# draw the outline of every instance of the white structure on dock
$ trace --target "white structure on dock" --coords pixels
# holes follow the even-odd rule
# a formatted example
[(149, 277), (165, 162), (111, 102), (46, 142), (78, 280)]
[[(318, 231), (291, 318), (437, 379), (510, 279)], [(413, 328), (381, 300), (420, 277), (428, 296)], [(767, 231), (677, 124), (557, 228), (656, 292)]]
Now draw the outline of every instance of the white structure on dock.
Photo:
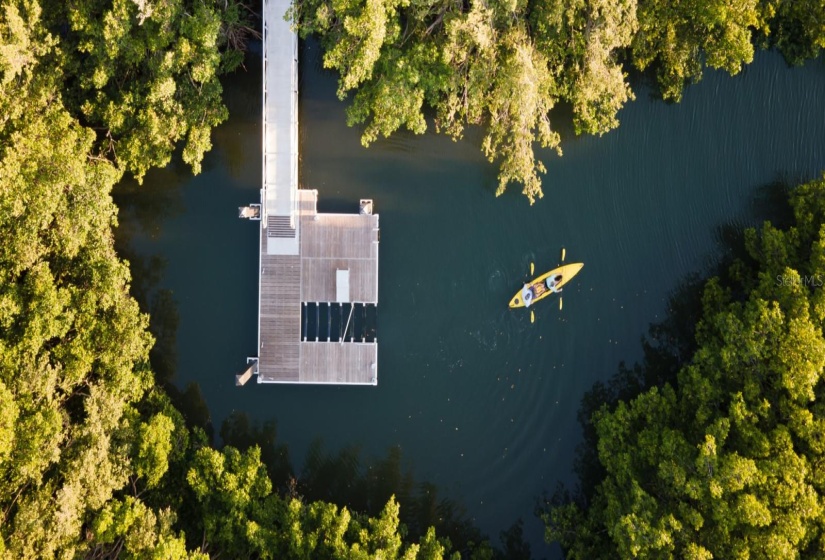
[[(359, 214), (318, 214), (316, 190), (299, 190), (298, 171), (298, 40), (284, 16), (290, 6), (290, 0), (263, 0), (263, 183), (260, 214), (259, 307), (258, 357), (249, 358), (259, 383), (292, 383), (377, 385), (377, 336), (366, 327), (368, 315), (374, 318), (378, 297), (378, 258), (379, 228), (378, 215), (372, 214), (372, 200), (362, 200)], [(238, 384), (245, 383), (251, 375), (239, 375)]]

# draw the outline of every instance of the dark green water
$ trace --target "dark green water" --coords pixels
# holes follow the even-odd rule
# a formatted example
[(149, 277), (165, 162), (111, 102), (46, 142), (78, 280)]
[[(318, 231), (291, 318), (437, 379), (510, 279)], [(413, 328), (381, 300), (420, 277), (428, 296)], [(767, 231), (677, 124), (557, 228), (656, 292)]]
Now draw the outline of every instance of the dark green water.
[[(542, 526), (532, 513), (537, 495), (571, 479), (574, 450), (581, 437), (576, 415), (582, 394), (594, 383), (615, 373), (619, 362), (638, 360), (647, 326), (666, 317), (666, 298), (689, 273), (705, 271), (721, 250), (720, 227), (756, 223), (766, 214), (761, 200), (765, 186), (778, 180), (793, 183), (817, 176), (825, 167), (825, 61), (789, 70), (779, 55), (763, 52), (738, 78), (710, 72), (675, 106), (656, 101), (642, 85), (635, 86), (638, 99), (620, 112), (621, 127), (603, 137), (573, 138), (562, 121), (564, 157), (546, 156), (545, 198), (532, 207), (516, 191), (494, 198), (495, 170), (480, 156), (477, 131), (459, 144), (431, 133), (422, 137), (403, 134), (364, 150), (357, 131), (344, 126), (344, 105), (334, 97), (335, 77), (319, 71), (316, 46), (303, 51), (301, 86), (301, 186), (320, 190), (320, 210), (355, 209), (359, 198), (374, 198), (381, 219), (378, 388), (261, 386), (234, 387), (234, 375), (256, 351), (257, 224), (236, 219), (236, 206), (258, 201), (260, 184), (260, 81), (258, 60), (248, 61), (249, 74), (232, 76), (226, 86), (231, 121), (217, 131), (202, 175), (194, 178), (172, 168), (150, 175), (138, 201), (146, 231), (135, 233), (134, 244), (144, 254), (161, 254), (167, 262), (159, 285), (172, 290), (181, 316), (177, 337), (177, 384), (199, 383), (216, 426), (233, 410), (259, 420), (277, 420), (279, 442), (287, 444), (297, 469), (312, 440), (322, 439), (327, 450), (358, 444), (366, 456), (380, 456), (397, 444), (417, 480), (433, 481), (440, 493), (460, 502), (477, 525), (493, 537), (521, 516), (535, 557), (553, 553), (542, 541)], [(554, 301), (537, 304), (535, 325), (527, 313), (508, 310), (506, 303), (527, 276), (532, 261), (539, 272), (556, 266), (562, 246), (569, 262), (584, 261), (585, 269), (564, 291), (564, 311)]]

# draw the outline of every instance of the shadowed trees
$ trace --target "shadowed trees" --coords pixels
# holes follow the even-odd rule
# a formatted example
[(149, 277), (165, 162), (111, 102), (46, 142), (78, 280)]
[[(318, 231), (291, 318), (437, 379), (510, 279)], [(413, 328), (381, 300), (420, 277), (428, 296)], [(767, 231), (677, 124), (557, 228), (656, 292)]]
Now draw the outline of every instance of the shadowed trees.
[(556, 501), (545, 513), (548, 539), (559, 541), (569, 558), (618, 557), (705, 558), (766, 557), (819, 557), (823, 540), (822, 528), (822, 429), (825, 417), (822, 401), (825, 350), (823, 290), (825, 280), (825, 179), (797, 187), (790, 196), (794, 220), (782, 230), (766, 222), (762, 228), (744, 231), (744, 255), (734, 259), (723, 275), (705, 282), (690, 356), (676, 361), (676, 370), (651, 362), (634, 372), (647, 378), (636, 385), (617, 379), (617, 386), (628, 392), (601, 392), (608, 402), (590, 418), (590, 460), (599, 462), (582, 480), (582, 492)]

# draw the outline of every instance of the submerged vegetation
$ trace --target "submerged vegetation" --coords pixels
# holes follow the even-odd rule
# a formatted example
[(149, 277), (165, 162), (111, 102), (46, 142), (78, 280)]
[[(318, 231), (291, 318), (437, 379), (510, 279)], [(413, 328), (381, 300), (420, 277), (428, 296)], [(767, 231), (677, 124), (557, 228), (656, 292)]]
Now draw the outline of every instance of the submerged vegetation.
[(648, 346), (645, 365), (621, 372), (611, 385), (596, 387), (583, 411), (587, 439), (579, 460), (580, 489), (572, 495), (558, 494), (545, 513), (548, 540), (559, 540), (569, 559), (612, 558), (821, 558), (824, 550), (825, 446), (825, 380), (825, 183), (824, 179), (795, 188), (789, 197), (793, 218), (787, 228), (769, 224), (744, 231), (743, 249), (722, 274), (705, 282), (699, 305), (680, 323), (696, 327), (679, 333), (672, 325), (658, 333), (660, 344)]
[(655, 72), (662, 98), (678, 102), (686, 83), (700, 80), (705, 65), (735, 74), (754, 59), (754, 44), (776, 45), (793, 64), (816, 55), (825, 44), (825, 12), (820, 3), (792, 0), (471, 0), (295, 0), (291, 16), (301, 36), (318, 35), (325, 47), (324, 66), (340, 73), (338, 94), (341, 99), (351, 96), (347, 122), (364, 125), (362, 142), (365, 146), (402, 128), (420, 134), (426, 130), (425, 109), (433, 110), (435, 129), (459, 139), (470, 124), (484, 126), (483, 153), (500, 166), (497, 195), (511, 183), (520, 183), (531, 203), (543, 196), (540, 176), (546, 169), (535, 154), (534, 144), (561, 152), (561, 138), (550, 122), (551, 109), (561, 103), (571, 106), (575, 133), (602, 134), (618, 126), (617, 111), (634, 96), (627, 76), (634, 69)]

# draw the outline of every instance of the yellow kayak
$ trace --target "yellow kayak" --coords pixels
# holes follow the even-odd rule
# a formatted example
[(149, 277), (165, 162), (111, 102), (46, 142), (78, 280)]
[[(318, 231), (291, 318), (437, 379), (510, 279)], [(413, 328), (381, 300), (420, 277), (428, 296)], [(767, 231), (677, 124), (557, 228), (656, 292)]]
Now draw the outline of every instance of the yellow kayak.
[[(583, 263), (573, 263), (559, 267), (539, 276), (531, 281), (516, 293), (509, 303), (510, 308), (528, 307), (543, 299), (554, 292), (554, 288), (559, 289), (572, 279), (583, 267)], [(547, 286), (549, 278), (551, 286)], [(524, 304), (527, 299), (527, 305)]]

